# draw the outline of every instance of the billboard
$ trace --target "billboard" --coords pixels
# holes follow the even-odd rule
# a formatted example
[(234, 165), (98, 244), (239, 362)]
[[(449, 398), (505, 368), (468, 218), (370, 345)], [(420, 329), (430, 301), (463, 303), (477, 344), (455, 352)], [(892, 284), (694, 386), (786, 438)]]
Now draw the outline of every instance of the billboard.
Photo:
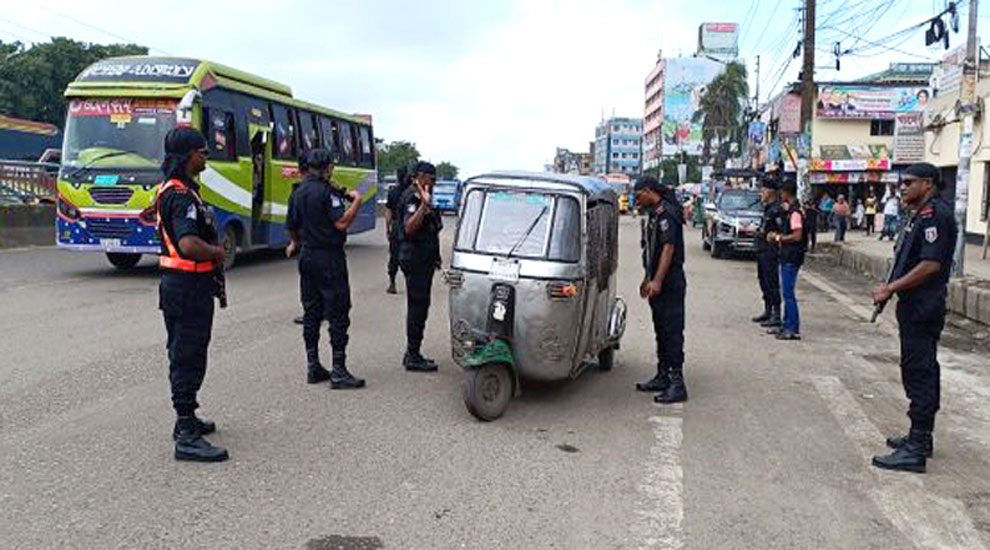
[(699, 53), (711, 55), (718, 57), (724, 57), (733, 58), (738, 57), (738, 48), (739, 28), (737, 23), (702, 23), (699, 28)]
[(844, 85), (827, 85), (820, 86), (816, 106), (818, 118), (843, 119), (884, 119), (893, 120), (898, 113), (923, 112), (930, 96), (929, 89), (922, 87), (903, 87), (897, 88)]
[(669, 156), (683, 151), (691, 155), (700, 155), (702, 147), (702, 124), (690, 121), (699, 107), (700, 99), (709, 83), (721, 72), (723, 64), (705, 58), (674, 58), (666, 60), (666, 74), (664, 84), (663, 122), (661, 128), (664, 155)]
[(894, 141), (893, 162), (900, 164), (923, 162), (925, 158), (924, 113), (899, 113), (895, 119)]

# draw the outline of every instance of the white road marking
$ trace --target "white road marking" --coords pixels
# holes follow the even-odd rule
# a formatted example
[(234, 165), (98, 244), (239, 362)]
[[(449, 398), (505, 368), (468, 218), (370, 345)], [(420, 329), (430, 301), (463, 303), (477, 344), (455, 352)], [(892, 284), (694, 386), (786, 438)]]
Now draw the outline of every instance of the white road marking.
[(926, 488), (924, 475), (883, 471), (868, 464), (874, 452), (885, 452), (882, 435), (862, 410), (840, 380), (833, 376), (813, 376), (812, 382), (847, 437), (854, 445), (864, 461), (864, 469), (868, 470), (866, 492), (891, 523), (919, 548), (986, 550), (962, 502), (957, 499), (941, 497)]
[(650, 450), (650, 455), (644, 465), (646, 470), (645, 481), (637, 487), (642, 497), (643, 505), (635, 512), (640, 521), (637, 526), (644, 542), (638, 548), (647, 549), (679, 549), (684, 547), (682, 529), (684, 515), (683, 506), (683, 472), (681, 464), (682, 432), (682, 418), (675, 416), (655, 416), (648, 419), (653, 425), (655, 443)]
[[(873, 308), (865, 306), (856, 302), (846, 294), (838, 290), (832, 286), (822, 278), (810, 272), (807, 271), (803, 273), (803, 278), (811, 284), (845, 306), (856, 315), (867, 321), (872, 317)], [(882, 322), (883, 318), (881, 316), (877, 321), (877, 325), (886, 329), (886, 323)]]

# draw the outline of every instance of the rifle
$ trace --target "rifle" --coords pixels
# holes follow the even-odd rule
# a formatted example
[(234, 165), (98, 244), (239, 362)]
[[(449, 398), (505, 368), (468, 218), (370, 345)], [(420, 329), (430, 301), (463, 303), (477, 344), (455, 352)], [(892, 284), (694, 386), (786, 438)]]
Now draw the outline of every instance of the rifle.
[[(906, 232), (906, 227), (900, 231), (894, 247), (895, 254), (886, 278), (886, 283), (889, 284), (892, 282), (898, 266), (897, 261), (898, 255), (903, 244), (903, 240)], [(882, 314), (889, 299), (886, 301), (874, 304), (874, 309), (871, 315), (870, 323), (875, 323), (878, 317)]]
[[(226, 282), (225, 271), (223, 263), (217, 263), (213, 276), (214, 287), (213, 292), (213, 296), (218, 299), (220, 308), (225, 309), (228, 304), (226, 288)], [(220, 244), (218, 234), (216, 230), (216, 223), (214, 214), (212, 209), (207, 209), (207, 226), (209, 229), (209, 237), (208, 242), (215, 245)]]

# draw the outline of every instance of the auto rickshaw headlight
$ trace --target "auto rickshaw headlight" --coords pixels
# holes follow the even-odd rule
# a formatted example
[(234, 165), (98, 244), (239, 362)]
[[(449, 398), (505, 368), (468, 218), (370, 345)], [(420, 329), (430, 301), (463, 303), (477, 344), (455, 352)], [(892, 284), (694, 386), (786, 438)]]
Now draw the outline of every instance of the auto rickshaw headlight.
[(548, 297), (552, 299), (563, 300), (574, 298), (578, 296), (580, 292), (579, 286), (571, 282), (561, 281), (554, 281), (547, 284), (547, 289)]
[(61, 195), (59, 195), (57, 199), (57, 207), (59, 212), (66, 218), (71, 221), (76, 221), (81, 217), (81, 213), (77, 208)]

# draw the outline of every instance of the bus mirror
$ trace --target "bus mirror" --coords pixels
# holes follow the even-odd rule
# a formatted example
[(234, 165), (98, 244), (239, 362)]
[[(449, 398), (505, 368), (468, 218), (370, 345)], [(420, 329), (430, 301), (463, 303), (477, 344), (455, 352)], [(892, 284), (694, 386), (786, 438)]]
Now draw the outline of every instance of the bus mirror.
[(177, 123), (180, 125), (190, 125), (192, 122), (192, 111), (195, 101), (201, 97), (200, 91), (194, 89), (188, 91), (179, 102), (176, 113)]

